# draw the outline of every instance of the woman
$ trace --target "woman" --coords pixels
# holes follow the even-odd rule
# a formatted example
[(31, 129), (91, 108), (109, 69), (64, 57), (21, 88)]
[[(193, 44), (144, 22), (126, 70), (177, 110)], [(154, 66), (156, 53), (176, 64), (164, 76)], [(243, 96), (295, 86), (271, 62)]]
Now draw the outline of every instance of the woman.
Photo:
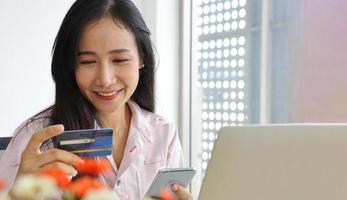
[[(180, 167), (184, 166), (181, 147), (175, 127), (164, 119), (154, 113), (154, 72), (155, 62), (150, 37), (150, 33), (141, 15), (133, 3), (129, 0), (77, 0), (72, 6), (65, 17), (56, 38), (53, 50), (52, 73), (56, 88), (56, 93), (54, 105), (26, 121), (17, 129), (16, 134), (2, 158), (0, 169), (0, 177), (12, 184), (16, 176), (29, 173), (35, 173), (44, 168), (55, 166), (61, 167), (69, 176), (76, 176), (76, 171), (72, 166), (77, 162), (82, 162), (78, 156), (65, 151), (53, 148), (51, 138), (61, 133), (65, 130), (88, 129), (102, 127), (109, 127), (114, 129), (112, 155), (107, 157), (113, 167), (112, 173), (104, 174), (101, 178), (109, 187), (114, 188), (122, 199), (142, 199), (159, 169)], [(180, 199), (191, 199), (190, 194), (183, 188), (176, 184), (171, 187)]]

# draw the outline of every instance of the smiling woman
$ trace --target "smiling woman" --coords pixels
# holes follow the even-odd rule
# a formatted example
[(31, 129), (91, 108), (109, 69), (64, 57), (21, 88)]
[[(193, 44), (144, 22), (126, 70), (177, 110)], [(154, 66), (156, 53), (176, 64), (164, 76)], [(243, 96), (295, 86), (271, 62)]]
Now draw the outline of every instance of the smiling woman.
[[(89, 129), (104, 127), (112, 128), (114, 133), (112, 137), (112, 155), (107, 157), (108, 161), (112, 166), (112, 172), (100, 175), (100, 179), (108, 186), (116, 191), (121, 199), (143, 199), (156, 173), (163, 168), (170, 168), (183, 167), (183, 156), (177, 131), (174, 125), (159, 115), (154, 113), (154, 74), (155, 62), (149, 30), (136, 6), (130, 0), (77, 0), (68, 11), (63, 21), (55, 40), (51, 68), (55, 86), (55, 101), (52, 106), (35, 115), (21, 125), (16, 131), (13, 139), (2, 157), (0, 168), (0, 179), (6, 179), (10, 187), (16, 178), (25, 174), (34, 174), (49, 167), (60, 167), (69, 176), (77, 175), (74, 166), (78, 163), (83, 162), (79, 157), (69, 152), (52, 147), (54, 136), (61, 134), (64, 130)], [(173, 184), (172, 189), (177, 195), (179, 199), (186, 199), (191, 196), (185, 189), (177, 184)]]
[(99, 20), (86, 26), (80, 42), (78, 53), (76, 75), (76, 80), (80, 90), (99, 111), (99, 115), (105, 115), (114, 112), (129, 99), (136, 89), (139, 78), (139, 70), (140, 66), (143, 61), (139, 59), (138, 50), (133, 34), (126, 29), (118, 20), (118, 22), (109, 17)]

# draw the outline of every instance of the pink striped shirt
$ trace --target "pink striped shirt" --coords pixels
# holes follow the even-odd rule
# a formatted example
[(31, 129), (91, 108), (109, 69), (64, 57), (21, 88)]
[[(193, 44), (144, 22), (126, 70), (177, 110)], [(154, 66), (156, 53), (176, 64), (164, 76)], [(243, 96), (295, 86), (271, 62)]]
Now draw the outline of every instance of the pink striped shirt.
[[(169, 168), (183, 167), (184, 163), (182, 150), (175, 126), (167, 121), (162, 117), (156, 114), (147, 111), (141, 108), (134, 101), (127, 101), (132, 113), (131, 121), (128, 138), (125, 148), (123, 159), (118, 170), (112, 156), (107, 156), (113, 167), (111, 172), (104, 174), (100, 177), (109, 187), (114, 189), (122, 199), (143, 199), (156, 174), (160, 169)], [(21, 154), (33, 134), (44, 127), (48, 126), (49, 120), (49, 111), (37, 117), (32, 121), (25, 121), (16, 131), (17, 134), (8, 146), (0, 161), (0, 179), (5, 180), (8, 184), (7, 191), (12, 185), (16, 175), (20, 161)]]

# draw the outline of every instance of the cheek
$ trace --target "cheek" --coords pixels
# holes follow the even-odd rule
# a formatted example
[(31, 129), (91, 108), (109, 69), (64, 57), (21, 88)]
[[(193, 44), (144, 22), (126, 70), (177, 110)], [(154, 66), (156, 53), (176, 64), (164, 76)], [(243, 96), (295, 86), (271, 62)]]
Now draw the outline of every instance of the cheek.
[(127, 84), (127, 85), (131, 86), (136, 87), (137, 84), (139, 79), (139, 74), (138, 70), (134, 70), (133, 72), (127, 74), (124, 80)]
[(83, 91), (87, 86), (88, 88), (90, 76), (82, 70), (78, 70), (78, 68), (75, 73), (75, 78), (78, 86), (82, 93), (83, 93)]
[(139, 73), (140, 72), (136, 71), (133, 73), (129, 74), (128, 81), (129, 79), (129, 83), (135, 87), (136, 87), (139, 81)]

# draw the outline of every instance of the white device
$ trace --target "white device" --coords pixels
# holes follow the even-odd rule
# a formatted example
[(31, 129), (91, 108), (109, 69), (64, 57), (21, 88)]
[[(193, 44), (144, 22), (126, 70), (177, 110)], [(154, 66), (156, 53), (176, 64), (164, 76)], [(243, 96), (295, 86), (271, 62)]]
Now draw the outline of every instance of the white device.
[(347, 124), (284, 124), (276, 125), (229, 127), (221, 129), (214, 147), (200, 193), (199, 200), (206, 200), (217, 199), (224, 200), (229, 199), (248, 200), (252, 199), (263, 200), (309, 200), (332, 200), (345, 199), (347, 195)]
[(171, 187), (172, 184), (176, 183), (186, 188), (195, 174), (196, 170), (193, 168), (171, 168), (169, 169), (163, 169), (158, 172), (151, 185), (147, 192), (147, 195), (151, 197), (160, 198), (161, 192), (161, 190), (165, 190), (171, 191), (170, 187)]

